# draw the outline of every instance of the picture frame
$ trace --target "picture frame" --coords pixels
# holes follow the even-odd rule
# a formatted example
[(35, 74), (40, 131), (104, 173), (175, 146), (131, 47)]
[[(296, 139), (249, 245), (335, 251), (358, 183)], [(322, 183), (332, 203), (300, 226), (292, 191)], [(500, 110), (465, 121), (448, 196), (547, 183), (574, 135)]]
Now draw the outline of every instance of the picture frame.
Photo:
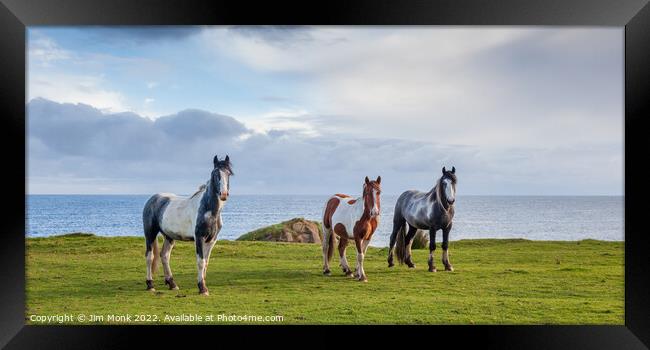
[[(3, 147), (7, 150), (4, 165), (6, 206), (3, 225), (4, 239), (0, 249), (3, 283), (0, 301), (0, 345), (10, 348), (47, 348), (51, 347), (82, 348), (94, 347), (111, 348), (129, 346), (137, 336), (150, 346), (169, 345), (169, 333), (173, 332), (176, 341), (210, 339), (211, 346), (224, 337), (243, 337), (253, 333), (258, 340), (280, 340), (297, 333), (321, 337), (314, 332), (325, 332), (336, 338), (341, 334), (352, 339), (371, 339), (396, 345), (405, 343), (403, 337), (414, 339), (420, 336), (425, 343), (431, 341), (437, 346), (444, 342), (452, 346), (478, 344), (482, 347), (507, 348), (647, 348), (650, 344), (650, 274), (646, 269), (650, 262), (650, 255), (646, 252), (649, 241), (642, 225), (648, 185), (642, 167), (646, 157), (643, 121), (650, 113), (647, 100), (650, 94), (650, 6), (646, 0), (605, 1), (563, 0), (449, 1), (385, 1), (270, 2), (253, 5), (242, 2), (175, 1), (171, 0), (157, 1), (40, 0), (36, 1), (0, 0), (0, 82), (3, 91), (0, 98), (4, 125)], [(38, 25), (124, 25), (253, 24), (268, 24), (367, 25), (460, 25), (625, 26), (625, 36), (625, 322), (625, 326), (515, 326), (404, 326), (392, 330), (385, 326), (327, 327), (323, 329), (309, 326), (296, 329), (292, 326), (183, 327), (103, 326), (70, 327), (66, 326), (25, 326), (25, 205), (25, 176), (26, 27)]]

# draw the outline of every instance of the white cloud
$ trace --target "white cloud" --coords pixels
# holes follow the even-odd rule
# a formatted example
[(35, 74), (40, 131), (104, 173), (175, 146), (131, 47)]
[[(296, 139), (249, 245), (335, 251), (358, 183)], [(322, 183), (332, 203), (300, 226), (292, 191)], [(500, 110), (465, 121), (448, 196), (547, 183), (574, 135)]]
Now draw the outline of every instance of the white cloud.
[[(374, 27), (327, 27), (314, 27), (308, 39), (290, 42), (286, 45), (278, 45), (273, 41), (251, 39), (251, 35), (239, 35), (236, 31), (220, 28), (202, 31), (202, 37), (204, 42), (212, 47), (217, 53), (230, 55), (260, 70), (315, 73), (330, 73), (334, 71), (349, 71), (355, 68), (379, 62), (387, 58), (392, 60), (397, 58), (400, 64), (390, 66), (385, 68), (399, 68), (399, 66), (419, 67), (423, 63), (429, 64), (442, 63), (465, 57), (483, 49), (497, 46), (525, 35), (520, 29), (500, 29), (482, 30), (478, 36), (475, 28), (432, 27), (392, 27), (388, 28)], [(286, 41), (293, 40), (290, 35)], [(374, 60), (367, 60), (374, 56)]]
[(33, 35), (32, 40), (30, 40), (28, 47), (29, 47), (28, 54), (29, 58), (34, 60), (35, 63), (44, 67), (49, 67), (52, 62), (71, 58), (72, 54), (68, 51), (63, 49), (53, 40), (43, 35), (36, 31)]
[[(52, 38), (45, 35), (43, 30), (32, 29), (28, 34), (28, 100), (40, 97), (63, 103), (82, 103), (94, 106), (106, 112), (135, 112), (152, 118), (161, 115), (161, 111), (152, 110), (150, 104), (155, 101), (149, 96), (142, 103), (140, 98), (127, 97), (121, 90), (119, 83), (115, 84), (115, 79), (129, 78), (147, 81), (146, 85), (149, 90), (160, 86), (158, 81), (150, 80), (152, 76), (159, 77), (169, 71), (169, 66), (159, 60), (120, 54), (112, 54), (80, 50), (72, 51), (64, 49)], [(167, 31), (158, 31), (153, 37), (168, 35)]]
[(424, 141), (492, 147), (519, 146), (575, 146), (585, 142), (622, 142), (622, 30), (615, 28), (541, 28), (501, 27), (480, 28), (466, 27), (416, 27), (313, 27), (308, 32), (300, 27), (300, 40), (293, 40), (291, 35), (267, 35), (264, 27), (242, 33), (222, 28), (202, 31), (202, 40), (218, 55), (225, 55), (264, 74), (297, 74), (308, 82), (301, 91), (312, 115), (340, 117), (327, 125), (343, 132), (352, 130), (365, 136), (406, 137)]
[(29, 103), (28, 168), (30, 190), (47, 192), (49, 181), (51, 191), (61, 191), (79, 186), (77, 191), (92, 193), (101, 188), (138, 193), (165, 191), (189, 193), (207, 177), (213, 156), (229, 154), (234, 164), (236, 176), (233, 180), (233, 191), (242, 194), (276, 194), (280, 193), (325, 194), (335, 191), (358, 192), (360, 183), (364, 176), (382, 176), (385, 193), (399, 193), (406, 188), (430, 189), (443, 166), (456, 166), (459, 178), (459, 192), (463, 194), (619, 194), (622, 189), (622, 154), (617, 144), (574, 148), (561, 146), (549, 148), (513, 147), (485, 149), (473, 146), (459, 146), (394, 138), (372, 138), (335, 134), (308, 136), (300, 130), (272, 129), (265, 133), (254, 133), (234, 118), (198, 110), (186, 110), (153, 121), (135, 114), (104, 114), (88, 105), (60, 104), (37, 98)]
[(45, 77), (40, 74), (34, 74), (34, 72), (28, 72), (28, 100), (39, 97), (62, 103), (84, 103), (106, 111), (115, 112), (126, 111), (130, 110), (126, 103), (126, 99), (124, 95), (117, 91), (104, 88), (105, 80), (103, 76), (74, 75), (51, 72)]
[(260, 133), (267, 133), (274, 130), (287, 130), (302, 134), (306, 136), (316, 136), (320, 134), (318, 130), (310, 121), (310, 113), (303, 109), (280, 109), (258, 115), (246, 116), (242, 116), (242, 120), (246, 120), (245, 124), (254, 131)]

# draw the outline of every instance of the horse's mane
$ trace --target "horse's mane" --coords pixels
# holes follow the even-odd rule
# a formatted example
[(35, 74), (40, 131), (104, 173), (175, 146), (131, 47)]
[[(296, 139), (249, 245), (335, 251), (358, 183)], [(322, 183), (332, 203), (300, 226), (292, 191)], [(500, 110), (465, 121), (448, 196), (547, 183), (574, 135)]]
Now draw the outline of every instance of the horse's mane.
[(207, 185), (205, 184), (201, 184), (203, 185), (200, 185), (198, 189), (194, 194), (189, 197), (192, 198), (193, 198), (206, 189)]
[(232, 163), (229, 161), (222, 160), (217, 162), (216, 167), (220, 169), (224, 169), (228, 171), (231, 174), (229, 175), (234, 175), (234, 173), (232, 169)]
[(435, 200), (439, 205), (444, 207), (441, 200), (442, 196), (441, 189), (441, 182), (443, 177), (440, 177), (437, 181), (435, 186), (434, 188), (435, 196)]

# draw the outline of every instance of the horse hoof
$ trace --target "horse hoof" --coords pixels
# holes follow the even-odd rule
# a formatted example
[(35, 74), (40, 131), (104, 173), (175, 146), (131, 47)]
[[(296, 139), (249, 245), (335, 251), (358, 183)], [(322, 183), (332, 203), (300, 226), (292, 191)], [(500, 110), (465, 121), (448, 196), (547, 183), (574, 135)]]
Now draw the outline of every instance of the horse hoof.
[(174, 278), (168, 278), (170, 279), (165, 279), (165, 284), (169, 286), (169, 290), (177, 290), (179, 289), (177, 285), (175, 283), (173, 279)]
[(150, 288), (148, 289), (147, 290), (147, 291), (152, 292), (156, 292), (156, 289), (154, 288)]
[(450, 266), (445, 266), (445, 271), (452, 271), (452, 272), (454, 271), (453, 266), (449, 265)]
[(353, 277), (353, 273), (349, 271), (347, 272), (345, 272), (345, 276), (348, 277)]
[(388, 267), (391, 268), (394, 266), (394, 263), (388, 263)]
[(409, 263), (408, 268), (412, 269), (416, 268), (416, 265), (414, 264), (410, 264)]
[(326, 276), (331, 276), (331, 271), (329, 270), (327, 270), (322, 273)]
[(437, 272), (437, 269), (435, 267), (431, 267), (427, 270), (430, 272)]
[(209, 292), (206, 286), (204, 281), (198, 283), (199, 294), (202, 295), (209, 295)]
[(359, 282), (363, 282), (367, 283), (368, 281), (367, 277), (363, 276), (363, 277), (358, 279)]

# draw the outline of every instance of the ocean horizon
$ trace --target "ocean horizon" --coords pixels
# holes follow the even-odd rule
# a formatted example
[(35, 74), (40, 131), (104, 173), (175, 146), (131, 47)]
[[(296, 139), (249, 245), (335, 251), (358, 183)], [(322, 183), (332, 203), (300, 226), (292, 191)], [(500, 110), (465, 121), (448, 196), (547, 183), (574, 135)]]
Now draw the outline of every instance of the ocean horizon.
[[(456, 202), (456, 212), (449, 240), (492, 238), (520, 238), (534, 240), (547, 240), (570, 241), (589, 239), (613, 241), (624, 241), (624, 196), (615, 195), (561, 196), (537, 195), (459, 195)], [(151, 195), (29, 194), (26, 198), (26, 237), (44, 237), (76, 232), (92, 233), (101, 236), (143, 236), (141, 214), (144, 205)], [(297, 217), (319, 221), (328, 195), (230, 195), (222, 213), (224, 225), (217, 239), (233, 240), (250, 231)], [(394, 205), (398, 195), (383, 194), (382, 199), (380, 224), (371, 242), (371, 246), (382, 247), (387, 246), (392, 226)], [(436, 238), (437, 243), (442, 240), (440, 232)]]

